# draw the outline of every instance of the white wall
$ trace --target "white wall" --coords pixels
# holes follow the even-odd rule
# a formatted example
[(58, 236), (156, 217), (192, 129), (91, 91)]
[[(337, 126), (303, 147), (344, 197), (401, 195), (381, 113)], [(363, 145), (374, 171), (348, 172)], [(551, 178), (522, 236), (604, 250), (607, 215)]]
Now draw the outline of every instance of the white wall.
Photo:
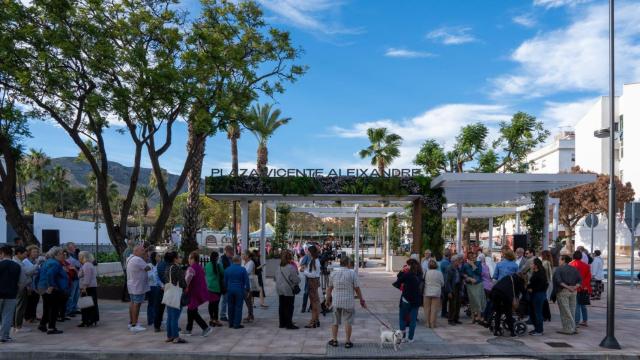
[[(38, 239), (42, 239), (42, 230), (47, 229), (60, 230), (60, 243), (73, 242), (77, 244), (95, 244), (95, 230), (93, 222), (83, 221), (68, 219), (57, 218), (48, 214), (34, 213), (34, 232)], [(99, 231), (99, 244), (107, 245), (111, 244), (107, 233), (105, 225), (101, 223)]]
[(600, 173), (608, 173), (608, 140), (594, 137), (594, 131), (608, 127), (608, 115), (609, 104), (608, 97), (601, 97), (588, 112), (575, 126), (575, 145), (576, 149), (575, 154), (576, 165), (580, 166), (584, 170), (588, 170)]
[(636, 192), (636, 199), (640, 199), (640, 164), (637, 157), (640, 153), (640, 120), (640, 84), (635, 84), (626, 84), (623, 88), (623, 94), (620, 103), (623, 119), (622, 132), (623, 130), (622, 151), (622, 157), (620, 163), (620, 168), (623, 182), (631, 182)]

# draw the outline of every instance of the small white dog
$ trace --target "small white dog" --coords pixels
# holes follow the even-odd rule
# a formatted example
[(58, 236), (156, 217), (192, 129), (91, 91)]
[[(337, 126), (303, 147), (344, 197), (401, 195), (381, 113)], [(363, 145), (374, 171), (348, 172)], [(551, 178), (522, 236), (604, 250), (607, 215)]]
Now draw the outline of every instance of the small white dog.
[(390, 330), (380, 326), (380, 348), (383, 348), (384, 343), (392, 343), (395, 351), (397, 351), (402, 341), (403, 335), (402, 330)]

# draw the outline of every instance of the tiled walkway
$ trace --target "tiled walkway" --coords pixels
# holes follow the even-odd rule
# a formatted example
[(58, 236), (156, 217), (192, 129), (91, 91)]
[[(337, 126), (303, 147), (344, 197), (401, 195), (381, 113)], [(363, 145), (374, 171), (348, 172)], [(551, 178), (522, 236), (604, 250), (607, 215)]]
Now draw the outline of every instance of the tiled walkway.
[[(545, 324), (545, 336), (539, 337), (526, 336), (514, 339), (492, 337), (486, 328), (469, 324), (451, 327), (444, 322), (434, 332), (420, 325), (416, 332), (416, 343), (404, 345), (397, 353), (389, 346), (379, 349), (380, 325), (377, 320), (362, 309), (358, 309), (353, 336), (355, 347), (351, 349), (327, 347), (326, 343), (329, 337), (331, 314), (321, 318), (321, 329), (284, 330), (277, 327), (277, 298), (273, 296), (273, 283), (268, 279), (268, 309), (255, 309), (256, 321), (242, 329), (216, 328), (208, 338), (196, 336), (188, 337), (189, 344), (177, 345), (164, 343), (165, 334), (148, 331), (133, 335), (127, 331), (127, 304), (113, 301), (101, 301), (101, 322), (98, 328), (83, 329), (75, 327), (78, 321), (64, 322), (60, 327), (66, 333), (50, 337), (37, 331), (15, 335), (16, 342), (0, 345), (0, 359), (137, 359), (172, 359), (269, 357), (274, 358), (299, 358), (312, 356), (338, 358), (423, 358), (497, 356), (509, 357), (584, 358), (590, 355), (639, 356), (640, 352), (638, 333), (640, 326), (640, 291), (619, 286), (617, 291), (618, 305), (616, 335), (623, 347), (623, 351), (608, 351), (597, 346), (604, 335), (605, 300), (596, 302), (589, 309), (590, 327), (581, 329), (579, 336), (567, 336), (555, 334), (560, 327), (556, 306), (552, 304), (553, 322)], [(391, 286), (393, 275), (376, 268), (361, 271), (364, 296), (371, 310), (386, 322), (396, 326), (399, 292)], [(305, 325), (310, 316), (299, 312), (301, 301), (298, 297), (294, 321), (299, 325)], [(549, 342), (565, 343), (571, 347), (561, 348), (549, 346)], [(186, 315), (183, 311), (181, 326), (185, 327)], [(339, 341), (343, 343), (344, 336), (341, 331)], [(200, 313), (207, 313), (204, 306)], [(463, 316), (464, 323), (470, 322)]]

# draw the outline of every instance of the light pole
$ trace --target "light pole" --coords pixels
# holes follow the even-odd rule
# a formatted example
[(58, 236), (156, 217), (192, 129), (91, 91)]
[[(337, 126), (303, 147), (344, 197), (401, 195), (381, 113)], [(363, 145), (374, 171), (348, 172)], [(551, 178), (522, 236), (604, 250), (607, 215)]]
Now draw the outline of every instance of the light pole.
[(609, 106), (609, 147), (610, 154), (609, 174), (608, 241), (607, 302), (606, 335), (600, 344), (601, 347), (612, 349), (619, 349), (621, 348), (614, 334), (615, 308), (615, 240), (616, 232), (615, 227), (616, 195), (615, 182), (614, 180), (615, 172), (615, 89), (614, 37), (614, 0), (609, 0)]

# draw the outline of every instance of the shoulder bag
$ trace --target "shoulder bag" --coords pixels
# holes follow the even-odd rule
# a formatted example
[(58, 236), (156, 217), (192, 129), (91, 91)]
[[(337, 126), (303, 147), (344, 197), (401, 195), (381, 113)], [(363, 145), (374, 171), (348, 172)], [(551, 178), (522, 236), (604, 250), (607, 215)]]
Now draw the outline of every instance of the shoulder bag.
[(284, 274), (282, 271), (282, 267), (279, 268), (281, 269), (279, 269), (282, 276), (285, 281), (289, 286), (291, 288), (294, 295), (294, 296), (300, 293), (301, 291), (300, 287), (296, 284), (297, 285), (292, 286), (288, 279)]
[(181, 309), (181, 302), (183, 291), (183, 289), (179, 287), (179, 284), (174, 285), (172, 282), (172, 267), (169, 270), (169, 281), (165, 284), (164, 288), (164, 292), (162, 300), (162, 304), (175, 309)]

